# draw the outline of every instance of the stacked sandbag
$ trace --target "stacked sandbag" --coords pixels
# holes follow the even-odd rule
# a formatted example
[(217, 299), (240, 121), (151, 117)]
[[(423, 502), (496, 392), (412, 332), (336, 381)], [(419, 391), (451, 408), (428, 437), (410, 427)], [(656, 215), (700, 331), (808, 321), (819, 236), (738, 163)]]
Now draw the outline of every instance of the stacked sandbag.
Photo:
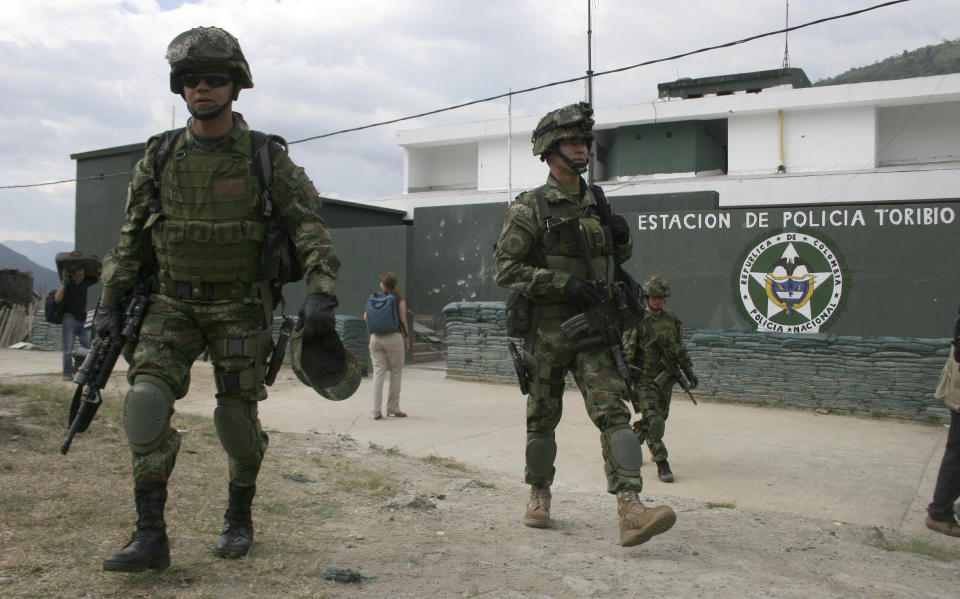
[(506, 333), (505, 303), (501, 301), (487, 302), (454, 302), (445, 306), (442, 311), (445, 322), (445, 340), (447, 344), (447, 377), (492, 382), (516, 382), (516, 374), (507, 343), (512, 340), (519, 346), (523, 343), (518, 339), (509, 337)]
[(62, 344), (62, 326), (59, 324), (54, 324), (47, 322), (44, 316), (44, 312), (41, 308), (38, 312), (32, 323), (32, 337), (31, 341), (37, 349), (52, 350), (60, 351)]

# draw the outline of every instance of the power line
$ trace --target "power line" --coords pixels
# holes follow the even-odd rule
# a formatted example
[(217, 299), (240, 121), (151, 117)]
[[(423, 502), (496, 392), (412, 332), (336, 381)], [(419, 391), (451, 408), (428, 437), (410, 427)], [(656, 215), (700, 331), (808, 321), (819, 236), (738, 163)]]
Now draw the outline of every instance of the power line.
[[(593, 73), (592, 78), (621, 72), (649, 65), (675, 60), (697, 54), (738, 45), (759, 39), (793, 31), (830, 21), (841, 19), (911, 0), (892, 0), (887, 2), (862, 9), (830, 17), (823, 18), (802, 24), (752, 36), (738, 40), (699, 49), (663, 58), (656, 59), (605, 71)], [(508, 96), (521, 94), (584, 80), (592, 75), (584, 75), (577, 77), (504, 93), (451, 106), (413, 115), (341, 130), (309, 137), (289, 142), (289, 145), (390, 124), (423, 117), (503, 98)]]
[(52, 185), (66, 183), (90, 180), (102, 179), (119, 176), (130, 176), (130, 171), (106, 174), (101, 174), (93, 176), (38, 183), (29, 184), (7, 185), (0, 186), (0, 189), (6, 189), (25, 188)]
[[(584, 80), (590, 77), (596, 77), (618, 73), (654, 64), (676, 60), (698, 54), (735, 46), (768, 37), (786, 33), (831, 21), (842, 19), (905, 2), (911, 0), (892, 0), (861, 9), (812, 21), (798, 25), (755, 35), (741, 39), (631, 65), (562, 80), (499, 94), (421, 113), (330, 132), (288, 142), (288, 146), (305, 142), (397, 123), (454, 110), (482, 103)], [(130, 173), (113, 173), (89, 177), (40, 183), (17, 185), (2, 185), (0, 189), (10, 189), (42, 186), (125, 175)]]

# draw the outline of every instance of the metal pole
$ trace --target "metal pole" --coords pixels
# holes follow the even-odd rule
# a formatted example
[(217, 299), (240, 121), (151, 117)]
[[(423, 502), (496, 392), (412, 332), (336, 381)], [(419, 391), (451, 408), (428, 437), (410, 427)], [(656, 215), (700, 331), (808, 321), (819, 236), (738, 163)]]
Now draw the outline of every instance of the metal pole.
[(507, 202), (509, 203), (512, 199), (512, 88), (510, 88), (510, 93), (508, 97), (508, 125), (507, 148), (508, 176), (508, 187)]
[[(588, 16), (587, 41), (588, 49), (588, 67), (586, 72), (587, 76), (586, 82), (587, 102), (593, 107), (593, 93), (592, 78), (593, 74), (592, 65), (592, 11), (591, 2), (594, 0), (587, 0)], [(587, 176), (587, 180), (588, 184), (592, 184), (594, 180), (594, 170), (595, 156), (593, 144), (589, 150), (589, 158)]]

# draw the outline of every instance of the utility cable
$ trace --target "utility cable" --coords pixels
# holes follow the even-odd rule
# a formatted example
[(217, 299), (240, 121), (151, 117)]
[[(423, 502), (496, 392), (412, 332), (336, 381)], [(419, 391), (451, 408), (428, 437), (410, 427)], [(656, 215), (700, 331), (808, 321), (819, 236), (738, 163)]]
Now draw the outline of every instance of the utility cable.
[[(592, 77), (597, 77), (622, 72), (641, 67), (675, 60), (697, 54), (733, 46), (831, 21), (849, 17), (881, 8), (905, 2), (911, 0), (892, 0), (887, 2), (847, 13), (819, 19), (802, 24), (752, 36), (738, 40), (686, 52), (663, 58), (655, 59), (631, 65), (594, 73)], [(584, 75), (576, 77), (492, 96), (417, 114), (322, 134), (288, 142), (290, 145), (376, 127), (432, 115), (498, 99), (513, 95), (517, 95), (584, 80), (591, 76)]]
[[(596, 77), (618, 73), (663, 62), (667, 62), (694, 55), (734, 46), (832, 21), (846, 18), (905, 2), (911, 0), (892, 0), (861, 9), (815, 20), (801, 24), (751, 36), (737, 40), (698, 49), (631, 65), (562, 80), (508, 92), (416, 114), (335, 131), (287, 142), (291, 145), (420, 118), (504, 98), (585, 80), (590, 76)], [(16, 185), (0, 185), (0, 190), (41, 186), (126, 175), (130, 173), (114, 173), (82, 178), (40, 183)]]

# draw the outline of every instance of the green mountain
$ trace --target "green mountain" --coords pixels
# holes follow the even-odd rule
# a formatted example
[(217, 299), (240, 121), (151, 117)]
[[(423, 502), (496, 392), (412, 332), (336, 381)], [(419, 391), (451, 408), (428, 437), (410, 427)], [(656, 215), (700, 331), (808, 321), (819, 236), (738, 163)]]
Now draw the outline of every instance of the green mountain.
[(59, 288), (59, 277), (56, 271), (39, 265), (28, 258), (0, 243), (0, 270), (12, 270), (29, 273), (33, 276), (34, 291), (42, 297), (47, 291)]
[(817, 81), (814, 85), (819, 86), (890, 80), (955, 73), (960, 72), (960, 39), (946, 40), (940, 44), (927, 46), (911, 51), (904, 50), (902, 54), (893, 56), (868, 66), (854, 68), (834, 77)]

